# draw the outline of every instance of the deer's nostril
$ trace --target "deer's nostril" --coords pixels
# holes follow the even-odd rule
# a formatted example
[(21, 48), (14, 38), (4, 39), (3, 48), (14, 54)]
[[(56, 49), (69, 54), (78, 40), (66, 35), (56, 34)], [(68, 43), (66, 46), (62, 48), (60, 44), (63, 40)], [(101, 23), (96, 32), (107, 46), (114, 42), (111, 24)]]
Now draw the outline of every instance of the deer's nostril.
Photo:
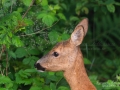
[(45, 71), (45, 68), (40, 65), (39, 63), (35, 63), (34, 66), (36, 69), (37, 67), (37, 70)]

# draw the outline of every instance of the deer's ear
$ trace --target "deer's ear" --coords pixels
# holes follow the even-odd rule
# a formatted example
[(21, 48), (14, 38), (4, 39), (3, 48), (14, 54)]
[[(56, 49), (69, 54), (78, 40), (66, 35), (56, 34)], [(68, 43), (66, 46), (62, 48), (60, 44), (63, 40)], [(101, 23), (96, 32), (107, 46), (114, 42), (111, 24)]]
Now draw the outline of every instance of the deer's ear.
[(76, 26), (74, 31), (71, 35), (71, 41), (70, 39), (71, 43), (72, 43), (77, 46), (81, 44), (85, 35), (86, 35), (88, 28), (88, 19), (86, 18), (84, 19)]

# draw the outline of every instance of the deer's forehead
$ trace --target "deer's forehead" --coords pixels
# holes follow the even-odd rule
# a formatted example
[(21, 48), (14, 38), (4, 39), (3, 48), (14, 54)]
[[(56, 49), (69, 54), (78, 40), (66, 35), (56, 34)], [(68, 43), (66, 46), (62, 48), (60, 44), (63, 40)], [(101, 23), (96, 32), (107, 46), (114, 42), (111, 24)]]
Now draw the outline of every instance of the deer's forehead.
[(64, 42), (57, 43), (53, 48), (54, 51), (63, 51), (71, 49), (70, 46), (71, 48), (71, 46), (69, 42), (70, 41), (62, 41)]

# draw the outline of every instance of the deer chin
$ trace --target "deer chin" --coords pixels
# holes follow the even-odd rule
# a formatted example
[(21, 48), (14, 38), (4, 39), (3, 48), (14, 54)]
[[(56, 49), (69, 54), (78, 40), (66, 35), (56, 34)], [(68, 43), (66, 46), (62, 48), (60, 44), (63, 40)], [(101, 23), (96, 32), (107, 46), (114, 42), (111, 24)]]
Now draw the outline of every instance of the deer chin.
[(46, 71), (40, 70), (37, 71), (41, 72), (45, 72)]

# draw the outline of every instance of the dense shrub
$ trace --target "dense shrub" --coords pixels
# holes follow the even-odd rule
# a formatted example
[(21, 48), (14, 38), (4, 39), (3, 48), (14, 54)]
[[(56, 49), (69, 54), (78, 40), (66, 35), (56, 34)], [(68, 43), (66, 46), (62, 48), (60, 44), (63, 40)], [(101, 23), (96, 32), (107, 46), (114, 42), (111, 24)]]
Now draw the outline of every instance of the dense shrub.
[(91, 80), (97, 88), (99, 90), (119, 90), (120, 80), (120, 59), (119, 55), (120, 51), (120, 40), (119, 36), (120, 32), (119, 27), (120, 29), (120, 10), (119, 12), (120, 2), (117, 0), (59, 0), (0, 0), (0, 90), (70, 90), (68, 83), (65, 80), (62, 72), (47, 72), (41, 73), (37, 71), (34, 67), (34, 63), (42, 56), (48, 52), (56, 43), (69, 38), (71, 33), (76, 25), (82, 18), (87, 17), (89, 20), (89, 29), (87, 34), (82, 45), (81, 44), (81, 49), (85, 58), (84, 59), (86, 65), (87, 71), (89, 75)]

